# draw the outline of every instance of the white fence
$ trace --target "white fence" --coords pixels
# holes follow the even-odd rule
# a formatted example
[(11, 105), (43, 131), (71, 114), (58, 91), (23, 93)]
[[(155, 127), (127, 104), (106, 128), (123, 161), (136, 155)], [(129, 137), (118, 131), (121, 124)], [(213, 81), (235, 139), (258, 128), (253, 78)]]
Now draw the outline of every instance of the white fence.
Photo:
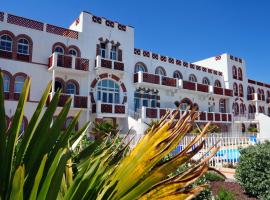
[[(260, 142), (256, 137), (251, 134), (250, 136), (236, 137), (225, 137), (221, 135), (215, 134), (211, 134), (206, 137), (200, 139), (192, 148), (193, 150), (197, 146), (205, 139), (205, 146), (200, 150), (198, 154), (193, 157), (194, 160), (198, 160), (203, 156), (208, 156), (211, 154), (207, 152), (211, 146), (216, 145), (220, 147), (219, 151), (216, 154), (209, 162), (210, 166), (218, 168), (223, 167), (228, 167), (230, 168), (235, 166), (239, 162), (240, 154), (241, 149)], [(177, 147), (171, 154), (176, 154), (183, 150), (196, 136), (194, 135), (187, 135), (183, 139)], [(127, 141), (132, 140), (130, 144), (131, 148), (135, 146), (144, 135), (131, 135), (127, 137)]]

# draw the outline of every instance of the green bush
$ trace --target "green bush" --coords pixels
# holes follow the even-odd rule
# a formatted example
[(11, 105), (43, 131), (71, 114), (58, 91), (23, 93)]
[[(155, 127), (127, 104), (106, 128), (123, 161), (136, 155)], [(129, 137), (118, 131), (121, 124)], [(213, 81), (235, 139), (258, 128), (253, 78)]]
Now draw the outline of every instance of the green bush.
[(249, 195), (255, 196), (261, 198), (265, 200), (270, 198), (270, 143), (269, 141), (262, 144), (254, 145), (256, 146), (251, 146), (240, 151), (241, 155), (240, 157), (240, 161), (236, 169), (236, 178), (240, 184), (245, 190)]
[(235, 200), (234, 194), (231, 192), (223, 188), (221, 188), (218, 193), (218, 194), (215, 198), (215, 200)]
[(207, 181), (211, 182), (216, 181), (224, 181), (225, 179), (225, 177), (223, 177), (220, 175), (214, 172), (208, 172), (204, 175), (206, 180)]

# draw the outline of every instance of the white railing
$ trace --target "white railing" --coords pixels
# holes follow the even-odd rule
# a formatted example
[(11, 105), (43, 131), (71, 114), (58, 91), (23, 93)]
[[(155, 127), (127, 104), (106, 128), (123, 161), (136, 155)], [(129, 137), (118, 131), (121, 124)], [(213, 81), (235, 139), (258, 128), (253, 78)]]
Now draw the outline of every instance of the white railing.
[(234, 115), (234, 121), (251, 121), (255, 120), (255, 118), (256, 114), (254, 113), (250, 113), (246, 114)]
[[(205, 139), (205, 146), (191, 159), (197, 160), (204, 156), (205, 157), (210, 155), (207, 152), (211, 146), (217, 145), (220, 149), (213, 158), (209, 161), (209, 165), (216, 168), (226, 167), (230, 168), (235, 166), (239, 161), (240, 155), (240, 150), (247, 147), (265, 141), (261, 139), (259, 140), (257, 137), (250, 134), (250, 136), (234, 137), (228, 137), (220, 136), (219, 133), (214, 133), (206, 135), (206, 137), (202, 138), (194, 145), (190, 148), (193, 149), (197, 146)], [(187, 136), (185, 136), (175, 150), (171, 153), (174, 155), (180, 152), (193, 140), (196, 135), (191, 136), (189, 133)], [(126, 142), (130, 141), (130, 147), (133, 148), (140, 140), (144, 135), (142, 134), (132, 134), (134, 135), (129, 135), (125, 138)], [(223, 134), (229, 134), (227, 133), (220, 133)]]

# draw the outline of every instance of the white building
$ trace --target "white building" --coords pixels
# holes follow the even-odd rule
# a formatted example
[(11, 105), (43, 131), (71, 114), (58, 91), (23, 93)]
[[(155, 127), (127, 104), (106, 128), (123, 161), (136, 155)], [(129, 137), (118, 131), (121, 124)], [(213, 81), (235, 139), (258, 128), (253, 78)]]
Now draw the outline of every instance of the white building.
[(32, 78), (31, 89), (25, 112), (24, 126), (26, 126), (48, 82), (53, 80), (53, 89), (51, 95), (59, 88), (63, 88), (58, 112), (69, 96), (72, 96), (73, 102), (66, 124), (70, 122), (71, 118), (81, 109), (83, 110), (78, 126), (81, 127), (87, 120), (110, 120), (118, 125), (123, 133), (132, 128), (140, 135), (147, 126), (145, 123), (163, 116), (167, 109), (177, 109), (176, 104), (182, 103), (182, 110), (188, 105), (199, 107), (200, 116), (197, 121), (199, 125), (211, 121), (219, 126), (223, 132), (238, 133), (245, 132), (251, 124), (256, 124), (262, 138), (266, 136), (270, 123), (270, 109), (268, 105), (270, 98), (270, 85), (257, 81), (250, 80), (246, 76), (245, 60), (227, 54), (223, 54), (192, 63), (140, 49), (134, 48), (134, 28), (103, 18), (95, 16), (87, 12), (82, 12), (78, 18), (74, 21), (68, 29), (0, 12), (0, 67), (4, 73), (4, 86), (6, 102), (7, 121), (12, 119), (24, 81), (27, 76)]

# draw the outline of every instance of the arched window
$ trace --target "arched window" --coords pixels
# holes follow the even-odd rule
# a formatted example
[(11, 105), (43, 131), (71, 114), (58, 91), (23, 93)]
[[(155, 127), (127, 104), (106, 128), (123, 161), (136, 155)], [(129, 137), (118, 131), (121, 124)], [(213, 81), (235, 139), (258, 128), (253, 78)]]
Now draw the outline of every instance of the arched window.
[(180, 71), (176, 70), (175, 72), (174, 70), (173, 76), (174, 78), (179, 79), (183, 79), (183, 77)]
[(241, 84), (239, 84), (239, 93), (240, 97), (243, 97), (244, 96), (243, 85)]
[(62, 82), (63, 81), (57, 80), (55, 80), (54, 92), (55, 91), (56, 93), (56, 91), (61, 89), (63, 91), (64, 86)]
[(249, 85), (247, 88), (247, 94), (250, 95), (252, 94), (252, 89)]
[(233, 86), (234, 95), (237, 96), (238, 96), (238, 87), (237, 83), (234, 83)]
[(214, 85), (214, 87), (219, 87), (220, 89), (221, 85), (221, 82), (219, 80), (215, 80)]
[(108, 46), (104, 43), (100, 43), (100, 54), (102, 58), (106, 58), (106, 46)]
[(117, 60), (117, 47), (114, 45), (112, 45), (110, 53), (110, 59), (115, 60)]
[(197, 82), (197, 79), (195, 75), (193, 74), (192, 73), (189, 77), (189, 81), (192, 82)]
[(11, 52), (12, 50), (12, 42), (13, 44), (12, 38), (8, 35), (5, 34), (1, 36), (0, 39), (0, 50)]
[(220, 99), (219, 104), (219, 112), (224, 113), (226, 113), (226, 103), (225, 99)]
[(106, 79), (99, 81), (97, 87), (97, 99), (105, 103), (120, 103), (120, 90), (119, 86), (115, 81), (107, 79)]
[(191, 100), (187, 98), (185, 98), (181, 100), (180, 105), (180, 109), (182, 110), (186, 110), (188, 107), (189, 105), (191, 109), (193, 105), (193, 104)]
[(143, 63), (139, 62), (135, 65), (135, 72), (134, 70), (135, 73), (140, 72), (147, 72), (147, 68)]
[(237, 115), (239, 114), (239, 107), (238, 103), (235, 102), (233, 105), (234, 114)]
[(238, 79), (241, 80), (242, 80), (243, 76), (242, 78), (242, 69), (240, 68), (238, 68)]
[(6, 74), (4, 73), (3, 77), (4, 81), (3, 79), (4, 83), (4, 92), (9, 92), (10, 90), (10, 77)]
[(68, 82), (66, 86), (66, 93), (69, 94), (76, 94), (77, 89), (75, 84), (72, 82)]
[(21, 76), (16, 76), (14, 84), (14, 92), (17, 93), (21, 93), (22, 91), (25, 80), (25, 77)]
[(163, 76), (166, 76), (166, 72), (164, 68), (162, 67), (157, 67), (155, 71), (155, 74)]
[(78, 54), (77, 50), (73, 49), (75, 48), (71, 48), (68, 53), (69, 55), (76, 56), (77, 58)]
[(27, 39), (23, 38), (22, 38), (20, 39), (19, 40), (17, 46), (17, 53), (25, 55), (29, 55), (29, 41)]
[(206, 85), (210, 85), (210, 82), (208, 78), (206, 77), (205, 76), (202, 80), (202, 83)]
[(64, 54), (64, 48), (60, 46), (56, 46), (54, 50), (54, 52), (61, 54)]
[(232, 69), (233, 78), (237, 79), (237, 70), (236, 66), (233, 66)]
[(245, 112), (245, 106), (242, 102), (240, 105), (240, 114), (244, 114)]
[(250, 114), (254, 113), (253, 108), (253, 107), (254, 106), (250, 105), (249, 104), (248, 111)]

